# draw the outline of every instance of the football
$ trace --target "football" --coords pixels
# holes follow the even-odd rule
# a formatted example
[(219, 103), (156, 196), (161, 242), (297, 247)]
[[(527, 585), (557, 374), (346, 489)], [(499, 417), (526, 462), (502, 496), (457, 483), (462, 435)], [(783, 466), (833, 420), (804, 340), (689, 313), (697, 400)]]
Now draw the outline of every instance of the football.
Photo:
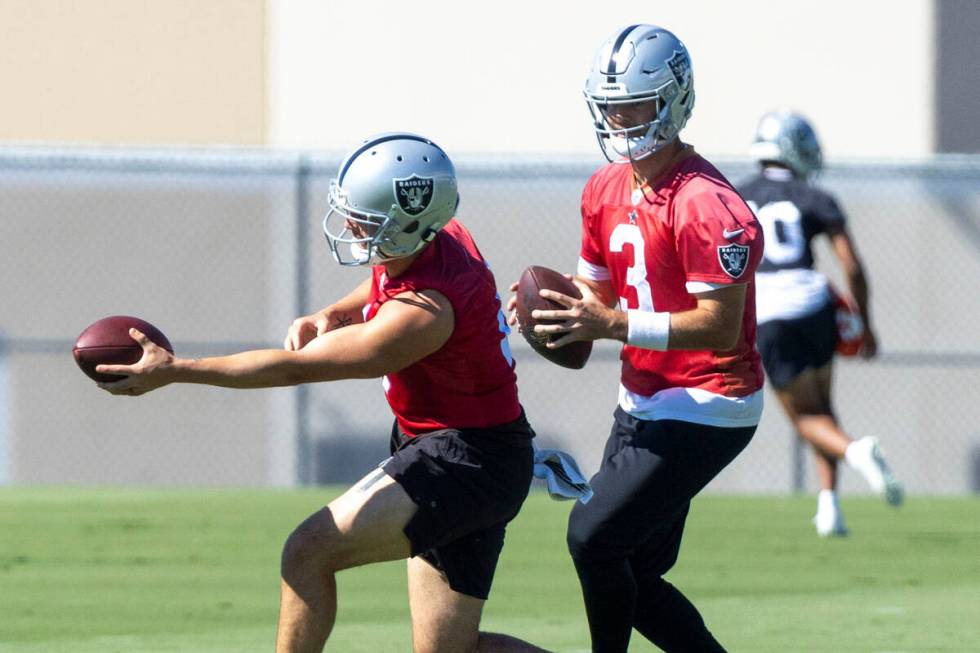
[(581, 292), (572, 282), (559, 272), (540, 266), (531, 266), (524, 271), (519, 281), (516, 296), (516, 308), (522, 335), (534, 350), (549, 361), (569, 369), (580, 369), (584, 367), (592, 351), (593, 341), (577, 341), (556, 349), (549, 349), (545, 346), (554, 336), (534, 333), (534, 327), (538, 324), (553, 324), (556, 320), (535, 320), (531, 315), (533, 310), (564, 310), (564, 306), (540, 296), (539, 290), (544, 289), (552, 290), (578, 299), (582, 297)]
[(142, 347), (129, 336), (129, 328), (136, 328), (157, 345), (173, 353), (172, 345), (163, 333), (151, 324), (137, 317), (117, 315), (101, 319), (88, 326), (78, 337), (72, 351), (75, 361), (84, 373), (95, 381), (110, 382), (125, 378), (119, 375), (105, 374), (94, 371), (98, 364), (133, 364), (139, 361), (143, 353)]

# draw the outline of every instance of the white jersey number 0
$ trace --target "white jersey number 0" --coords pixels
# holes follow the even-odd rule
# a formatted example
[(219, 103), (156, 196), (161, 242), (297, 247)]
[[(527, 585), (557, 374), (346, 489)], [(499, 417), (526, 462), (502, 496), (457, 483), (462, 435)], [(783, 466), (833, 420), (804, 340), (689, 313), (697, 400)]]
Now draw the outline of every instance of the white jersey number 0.
[(804, 256), (806, 244), (802, 223), (802, 216), (798, 207), (790, 201), (782, 201), (767, 203), (760, 208), (752, 201), (746, 202), (755, 214), (762, 227), (765, 239), (764, 258), (774, 265), (782, 265), (799, 262)]

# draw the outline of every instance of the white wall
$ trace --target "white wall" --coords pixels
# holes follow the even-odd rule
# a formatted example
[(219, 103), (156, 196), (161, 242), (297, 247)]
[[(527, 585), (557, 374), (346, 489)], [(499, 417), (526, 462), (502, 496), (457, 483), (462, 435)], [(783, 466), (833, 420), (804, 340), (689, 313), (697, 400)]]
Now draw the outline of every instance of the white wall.
[(269, 0), (268, 143), (275, 146), (346, 149), (362, 137), (381, 130), (404, 129), (426, 133), (452, 152), (525, 152), (598, 154), (580, 91), (594, 52), (608, 35), (621, 27), (638, 22), (657, 23), (674, 31), (692, 51), (698, 100), (685, 137), (706, 153), (743, 154), (759, 114), (778, 105), (799, 108), (815, 122), (829, 158), (857, 156), (907, 157), (928, 154), (933, 148), (934, 26), (932, 0), (739, 0), (691, 0), (669, 3), (629, 0), (612, 3), (500, 0), (490, 3), (431, 0), (388, 2), (381, 0)]

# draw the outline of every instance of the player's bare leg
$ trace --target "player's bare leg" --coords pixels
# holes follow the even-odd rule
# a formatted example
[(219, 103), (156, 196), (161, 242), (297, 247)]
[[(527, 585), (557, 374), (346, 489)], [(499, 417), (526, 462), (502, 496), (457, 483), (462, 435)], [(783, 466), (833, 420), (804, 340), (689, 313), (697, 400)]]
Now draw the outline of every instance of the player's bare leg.
[(837, 490), (839, 460), (836, 457), (825, 453), (814, 447), (812, 450), (820, 488), (817, 501), (817, 511), (813, 518), (813, 522), (817, 532), (821, 537), (834, 536), (845, 536), (849, 534), (840, 505)]
[[(846, 460), (849, 465), (862, 474), (873, 490), (884, 498), (889, 505), (900, 506), (904, 498), (904, 488), (895, 478), (885, 460), (876, 438), (866, 436), (859, 439), (854, 439), (840, 428), (835, 421), (835, 425), (842, 436), (849, 441), (843, 455), (838, 457)], [(831, 401), (832, 362), (815, 371), (818, 387), (828, 413), (832, 414)]]
[(835, 460), (843, 459), (846, 449), (853, 440), (840, 427), (833, 413), (830, 397), (831, 364), (819, 369), (805, 369), (785, 387), (776, 391), (777, 396), (785, 411), (800, 436), (818, 451)]
[(379, 468), (366, 476), (341, 496), (303, 522), (288, 538), (282, 556), (281, 602), (276, 649), (277, 653), (321, 652), (335, 622), (337, 604), (335, 572), (369, 563), (406, 558), (410, 553), (410, 544), (402, 530), (416, 510), (416, 506), (400, 486)]
[[(814, 371), (816, 386), (816, 404), (820, 412), (831, 417), (833, 421), (832, 426), (825, 426), (824, 429), (830, 432), (837, 431), (826, 438), (823, 447), (814, 446), (814, 459), (820, 488), (824, 491), (836, 492), (838, 481), (838, 462), (845, 456), (847, 448), (854, 440), (842, 430), (833, 413), (831, 395), (832, 371), (832, 362)], [(836, 502), (836, 496), (832, 499)]]
[(836, 490), (838, 481), (838, 465), (839, 459), (835, 456), (829, 455), (816, 448), (813, 448), (813, 457), (817, 474), (818, 484), (821, 490)]
[(848, 534), (836, 491), (838, 476), (838, 462), (843, 456), (853, 440), (840, 429), (832, 410), (830, 395), (831, 366), (827, 365), (819, 370), (808, 369), (795, 378), (788, 386), (775, 392), (800, 437), (809, 443), (812, 449), (819, 486), (817, 511), (813, 519), (818, 535), (823, 536), (843, 536)]
[(818, 369), (806, 369), (787, 386), (775, 392), (798, 433), (813, 449), (820, 490), (817, 513), (814, 522), (820, 535), (847, 535), (847, 531), (836, 493), (839, 460), (844, 459), (867, 480), (872, 489), (881, 494), (890, 505), (900, 505), (904, 495), (901, 485), (895, 480), (883, 458), (875, 438), (854, 439), (841, 428), (833, 412), (831, 397), (832, 362)]
[(408, 585), (413, 631), (413, 653), (547, 653), (546, 651), (515, 638), (506, 635), (479, 632), (479, 625), (485, 600), (456, 592), (450, 588), (444, 576), (427, 562), (420, 558), (408, 559)]

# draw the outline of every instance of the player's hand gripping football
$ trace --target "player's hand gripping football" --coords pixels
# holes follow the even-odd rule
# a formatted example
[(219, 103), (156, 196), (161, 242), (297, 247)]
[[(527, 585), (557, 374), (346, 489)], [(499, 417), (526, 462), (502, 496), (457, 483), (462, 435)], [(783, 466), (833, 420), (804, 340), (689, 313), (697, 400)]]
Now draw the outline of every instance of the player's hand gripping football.
[(512, 282), (509, 287), (511, 294), (507, 302), (506, 311), (508, 316), (507, 321), (508, 325), (518, 328), (519, 333), (521, 330), (521, 326), (518, 319), (516, 307), (517, 303), (517, 299), (516, 294), (518, 290), (519, 282)]
[(140, 360), (132, 365), (117, 365), (101, 364), (96, 367), (96, 372), (121, 375), (127, 377), (118, 381), (97, 383), (99, 387), (115, 395), (137, 396), (171, 383), (167, 372), (175, 357), (167, 350), (157, 345), (144, 334), (135, 328), (130, 328), (129, 335), (143, 348), (143, 354)]
[[(572, 342), (603, 339), (619, 339), (625, 341), (626, 329), (626, 314), (606, 305), (590, 286), (574, 278), (570, 275), (566, 275), (582, 293), (582, 299), (577, 299), (553, 290), (541, 289), (539, 293), (541, 297), (552, 300), (564, 306), (565, 310), (545, 310), (537, 309), (532, 312), (532, 317), (538, 320), (561, 320), (555, 324), (536, 324), (535, 333), (552, 335), (554, 339), (545, 346), (550, 349), (562, 347)], [(558, 333), (561, 337), (554, 337)]]

